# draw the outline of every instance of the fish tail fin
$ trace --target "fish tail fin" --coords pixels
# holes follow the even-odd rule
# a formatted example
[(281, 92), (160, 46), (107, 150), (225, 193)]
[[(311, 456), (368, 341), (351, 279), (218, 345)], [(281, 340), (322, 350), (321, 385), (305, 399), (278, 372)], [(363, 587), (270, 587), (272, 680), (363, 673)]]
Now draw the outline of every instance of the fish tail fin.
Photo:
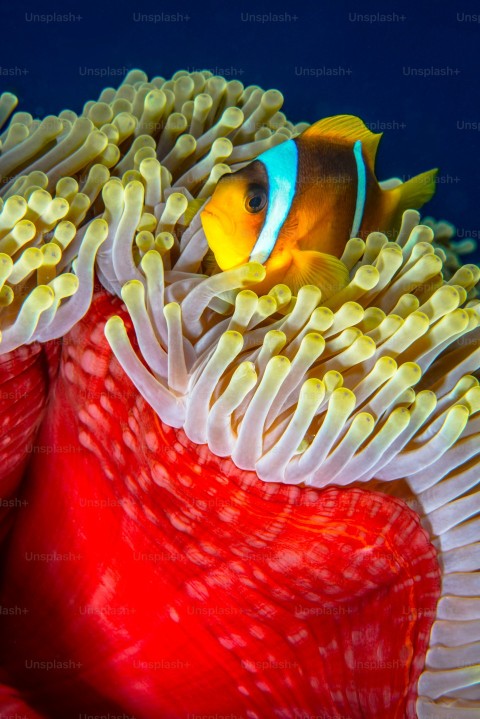
[(414, 177), (390, 191), (397, 194), (398, 200), (397, 211), (400, 216), (406, 209), (418, 209), (431, 199), (435, 192), (436, 186), (436, 176), (439, 169), (432, 169)]
[(328, 298), (347, 285), (350, 279), (347, 267), (337, 258), (331, 255), (311, 250), (291, 250), (292, 261), (286, 272), (282, 281), (296, 294), (301, 286), (308, 284), (315, 285), (321, 289), (323, 299)]

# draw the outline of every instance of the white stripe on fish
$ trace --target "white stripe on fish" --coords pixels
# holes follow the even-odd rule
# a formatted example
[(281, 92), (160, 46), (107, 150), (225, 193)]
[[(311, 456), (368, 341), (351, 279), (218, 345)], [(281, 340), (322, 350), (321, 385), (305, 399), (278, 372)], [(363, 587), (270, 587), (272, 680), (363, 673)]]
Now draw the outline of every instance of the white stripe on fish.
[(289, 213), (294, 198), (298, 171), (298, 150), (296, 144), (293, 140), (289, 140), (265, 152), (260, 158), (266, 169), (269, 187), (268, 207), (264, 225), (250, 255), (250, 261), (255, 261), (263, 264), (270, 256), (275, 246), (280, 231)]

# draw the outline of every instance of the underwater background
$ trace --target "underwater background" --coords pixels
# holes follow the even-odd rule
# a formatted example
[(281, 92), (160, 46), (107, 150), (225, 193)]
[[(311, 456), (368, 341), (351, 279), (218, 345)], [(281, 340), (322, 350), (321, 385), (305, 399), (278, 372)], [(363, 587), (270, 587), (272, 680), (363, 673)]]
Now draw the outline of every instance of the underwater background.
[[(178, 2), (128, 4), (91, 2), (20, 6), (6, 5), (2, 11), (2, 41), (0, 49), (0, 88), (19, 95), (19, 108), (40, 117), (67, 108), (79, 112), (87, 100), (97, 98), (104, 86), (118, 86), (129, 69), (139, 67), (151, 75), (169, 76), (181, 68), (191, 71), (204, 69), (244, 83), (279, 89), (285, 96), (284, 110), (291, 121), (314, 121), (326, 116), (344, 113), (359, 115), (374, 132), (386, 132), (376, 161), (379, 180), (394, 176), (404, 179), (438, 166), (437, 193), (424, 211), (437, 219), (447, 219), (456, 225), (458, 238), (480, 238), (480, 131), (479, 72), (480, 8), (476, 3), (369, 3), (339, 2), (318, 4), (249, 2), (220, 7), (213, 3)], [(474, 255), (465, 261), (480, 260), (479, 248)]]

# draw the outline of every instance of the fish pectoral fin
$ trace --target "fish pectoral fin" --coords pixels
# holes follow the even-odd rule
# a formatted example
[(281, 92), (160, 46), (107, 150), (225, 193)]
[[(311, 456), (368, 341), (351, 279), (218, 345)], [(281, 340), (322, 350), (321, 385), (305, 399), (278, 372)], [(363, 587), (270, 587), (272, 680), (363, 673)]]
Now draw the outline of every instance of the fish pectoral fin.
[(373, 169), (375, 162), (375, 158), (379, 142), (383, 133), (372, 133), (360, 118), (350, 115), (339, 115), (320, 120), (305, 130), (302, 137), (314, 140), (318, 138), (330, 138), (333, 140), (342, 140), (353, 146), (358, 141), (362, 142), (363, 151), (369, 165)]
[(292, 261), (286, 272), (284, 281), (291, 289), (295, 295), (302, 285), (311, 284), (320, 288), (322, 292), (322, 299), (328, 298), (347, 285), (350, 279), (347, 267), (335, 256), (311, 250), (293, 250), (291, 253)]
[(436, 187), (436, 176), (439, 169), (433, 169), (418, 175), (403, 183), (388, 192), (396, 193), (399, 198), (397, 208), (400, 217), (406, 209), (418, 209), (434, 195)]

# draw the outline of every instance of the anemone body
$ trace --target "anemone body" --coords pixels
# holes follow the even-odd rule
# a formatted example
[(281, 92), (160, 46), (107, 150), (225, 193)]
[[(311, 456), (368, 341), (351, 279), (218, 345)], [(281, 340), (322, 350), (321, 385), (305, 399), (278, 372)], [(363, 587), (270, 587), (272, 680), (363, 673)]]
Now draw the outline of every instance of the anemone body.
[[(262, 483), (253, 472), (238, 470), (230, 459), (217, 458), (204, 446), (194, 445), (183, 433), (162, 423), (124, 376), (101, 331), (107, 315), (112, 312), (112, 299), (102, 293), (95, 299), (89, 313), (65, 339), (60, 372), (36, 446), (23, 508), (12, 536), (1, 604), (28, 609), (9, 623), (2, 650), (3, 666), (36, 708), (50, 716), (69, 716), (92, 707), (122, 710), (144, 718), (233, 713), (253, 719), (269, 716), (291, 717), (323, 713), (332, 716), (367, 717), (415, 717), (416, 682), (421, 671), (440, 590), (440, 573), (435, 550), (415, 515), (401, 500), (356, 488), (316, 490)], [(19, 640), (32, 661), (30, 672), (14, 649)], [(47, 671), (48, 662), (56, 662), (57, 672)], [(32, 597), (26, 576), (37, 589)], [(44, 531), (54, 519), (54, 532)]]

